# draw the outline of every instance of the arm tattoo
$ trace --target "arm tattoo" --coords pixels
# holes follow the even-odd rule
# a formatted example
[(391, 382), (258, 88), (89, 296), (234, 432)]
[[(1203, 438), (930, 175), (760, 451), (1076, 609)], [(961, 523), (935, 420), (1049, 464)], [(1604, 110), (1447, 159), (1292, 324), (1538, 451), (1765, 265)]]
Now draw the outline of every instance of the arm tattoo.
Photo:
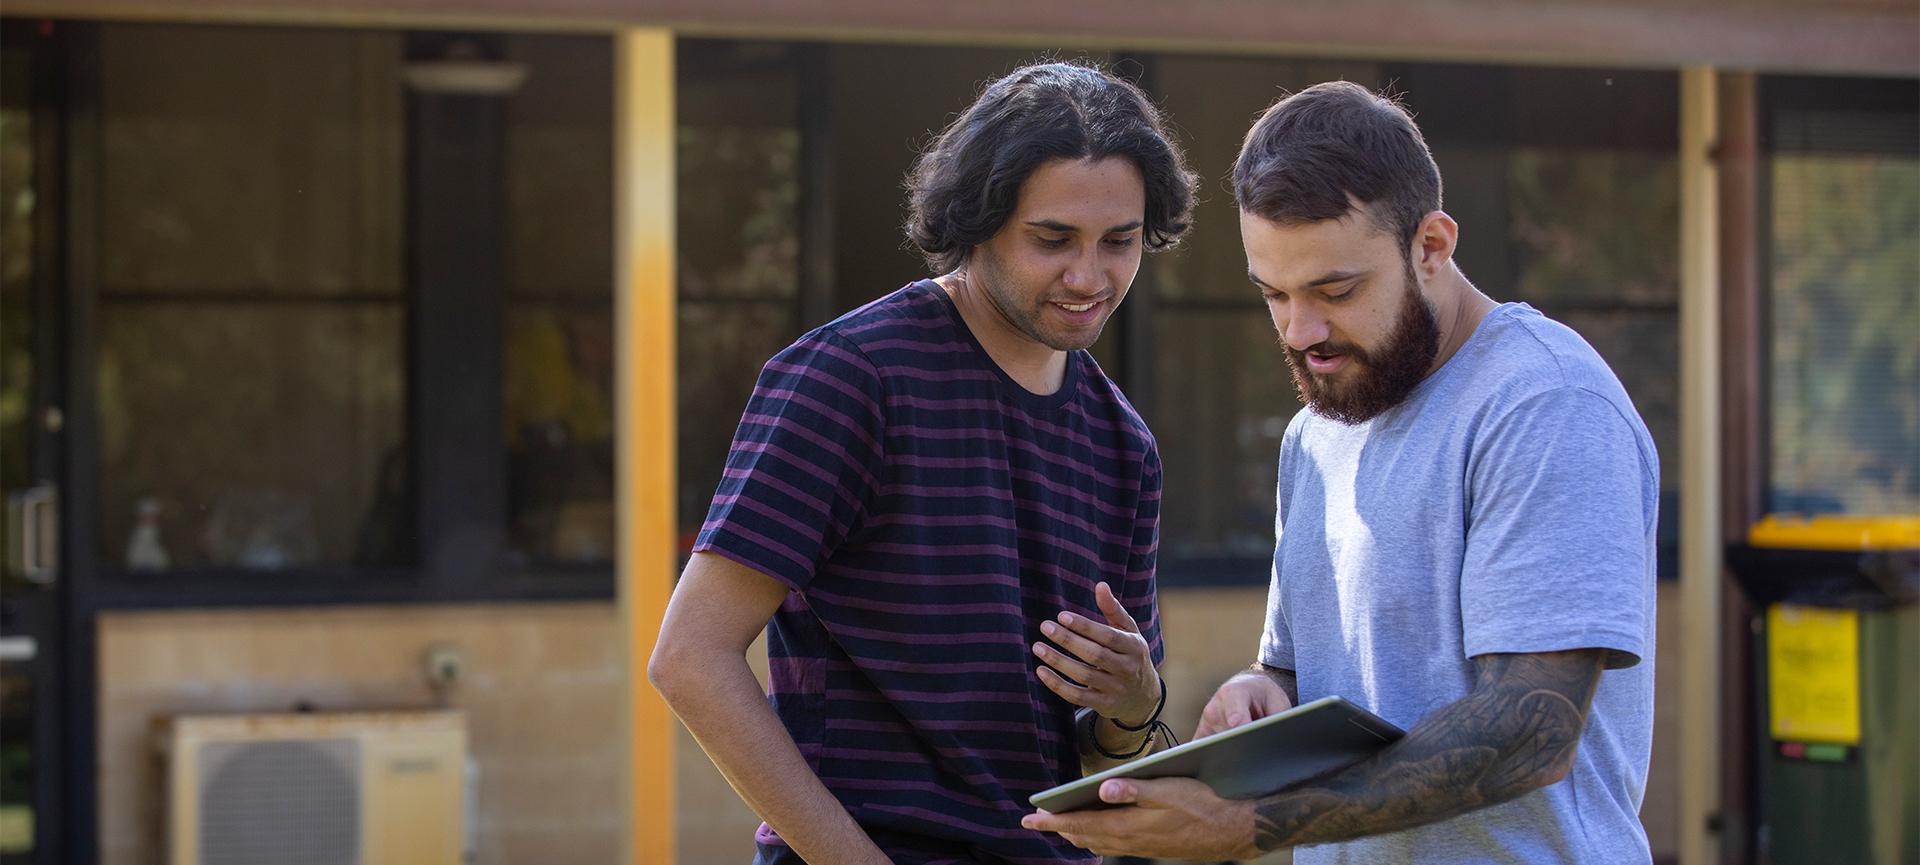
[(1297, 675), (1295, 670), (1279, 668), (1256, 662), (1252, 669), (1265, 674), (1273, 681), (1280, 686), (1287, 695), (1291, 704), (1295, 706), (1299, 706)]
[(1571, 770), (1588, 708), (1601, 675), (1605, 653), (1599, 649), (1568, 652), (1482, 656), (1476, 659), (1477, 681), (1470, 695), (1441, 709), (1414, 727), (1405, 738), (1364, 762), (1317, 780), (1257, 800), (1255, 843), (1261, 849), (1340, 841), (1433, 823), (1509, 800), (1559, 781)]

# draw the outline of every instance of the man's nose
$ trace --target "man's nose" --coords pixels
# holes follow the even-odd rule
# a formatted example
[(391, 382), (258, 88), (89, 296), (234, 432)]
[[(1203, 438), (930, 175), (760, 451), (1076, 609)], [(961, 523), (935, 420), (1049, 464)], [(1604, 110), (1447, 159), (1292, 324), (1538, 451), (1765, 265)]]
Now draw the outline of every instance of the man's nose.
[(1090, 246), (1081, 251), (1067, 267), (1061, 280), (1069, 290), (1087, 296), (1099, 295), (1105, 288), (1100, 267), (1097, 246)]
[(1326, 340), (1329, 334), (1326, 319), (1309, 310), (1295, 309), (1290, 316), (1283, 331), (1283, 338), (1287, 345), (1297, 351), (1303, 351)]

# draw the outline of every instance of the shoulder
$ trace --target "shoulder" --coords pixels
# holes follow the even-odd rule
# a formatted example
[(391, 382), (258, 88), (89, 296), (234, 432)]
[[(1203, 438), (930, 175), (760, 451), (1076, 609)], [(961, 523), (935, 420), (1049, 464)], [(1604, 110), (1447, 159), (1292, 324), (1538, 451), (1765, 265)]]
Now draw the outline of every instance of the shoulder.
[(865, 379), (877, 382), (884, 377), (886, 366), (897, 365), (902, 358), (912, 359), (918, 347), (948, 339), (941, 327), (949, 322), (940, 299), (926, 289), (932, 283), (922, 280), (888, 293), (800, 336), (768, 362), (768, 371), (801, 370), (849, 380)]
[(952, 337), (953, 319), (950, 303), (931, 280), (921, 280), (902, 287), (845, 313), (808, 335), (833, 340), (871, 355), (921, 343), (950, 341)]
[(1596, 350), (1573, 329), (1523, 304), (1504, 304), (1488, 314), (1475, 338), (1463, 348), (1474, 389), (1483, 391), (1499, 415), (1501, 408), (1514, 409), (1527, 405), (1581, 400), (1578, 394), (1586, 394), (1607, 404), (1633, 427), (1642, 425), (1620, 380)]
[(1158, 464), (1157, 441), (1144, 419), (1116, 382), (1107, 376), (1096, 360), (1086, 350), (1075, 350), (1069, 354), (1069, 361), (1079, 366), (1078, 383), (1081, 393), (1081, 403), (1093, 424), (1109, 429), (1130, 441), (1153, 466)]

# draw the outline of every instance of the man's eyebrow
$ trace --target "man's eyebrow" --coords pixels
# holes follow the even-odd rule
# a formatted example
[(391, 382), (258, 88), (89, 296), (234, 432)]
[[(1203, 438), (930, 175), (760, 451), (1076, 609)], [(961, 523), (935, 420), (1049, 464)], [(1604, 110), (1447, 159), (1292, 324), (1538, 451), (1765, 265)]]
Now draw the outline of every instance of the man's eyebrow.
[[(1029, 220), (1025, 224), (1030, 226), (1052, 231), (1067, 233), (1077, 232), (1079, 229), (1075, 226), (1049, 219)], [(1108, 228), (1105, 233), (1124, 233), (1139, 229), (1144, 223), (1140, 220), (1135, 220), (1130, 222)]]
[[(1328, 273), (1307, 283), (1305, 287), (1311, 288), (1344, 282), (1367, 274), (1369, 271), (1351, 271), (1337, 270)], [(1249, 268), (1246, 276), (1253, 285), (1263, 288), (1272, 288), (1262, 280)]]
[(1344, 282), (1366, 275), (1368, 271), (1352, 271), (1336, 270), (1328, 273), (1306, 284), (1309, 288)]

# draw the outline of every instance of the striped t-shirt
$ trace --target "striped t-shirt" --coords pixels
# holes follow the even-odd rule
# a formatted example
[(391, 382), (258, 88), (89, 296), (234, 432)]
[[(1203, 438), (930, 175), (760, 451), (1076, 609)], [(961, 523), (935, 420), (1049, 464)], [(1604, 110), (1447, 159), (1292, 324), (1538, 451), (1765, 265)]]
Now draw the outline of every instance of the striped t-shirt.
[[(1070, 352), (1061, 389), (1037, 396), (1014, 382), (987, 356), (939, 285), (921, 280), (809, 333), (767, 363), (746, 408), (708, 517), (693, 549), (729, 557), (794, 588), (769, 625), (770, 701), (812, 769), (896, 863), (1085, 863), (1093, 854), (1019, 825), (1028, 795), (1080, 776), (1072, 706), (1049, 691), (1035, 675), (1039, 624), (1066, 609), (1102, 622), (1093, 587), (1106, 581), (1141, 626), (1157, 664), (1162, 657), (1154, 583), (1161, 481), (1156, 446), (1141, 418), (1085, 351)], [(764, 824), (757, 838), (790, 855)]]

